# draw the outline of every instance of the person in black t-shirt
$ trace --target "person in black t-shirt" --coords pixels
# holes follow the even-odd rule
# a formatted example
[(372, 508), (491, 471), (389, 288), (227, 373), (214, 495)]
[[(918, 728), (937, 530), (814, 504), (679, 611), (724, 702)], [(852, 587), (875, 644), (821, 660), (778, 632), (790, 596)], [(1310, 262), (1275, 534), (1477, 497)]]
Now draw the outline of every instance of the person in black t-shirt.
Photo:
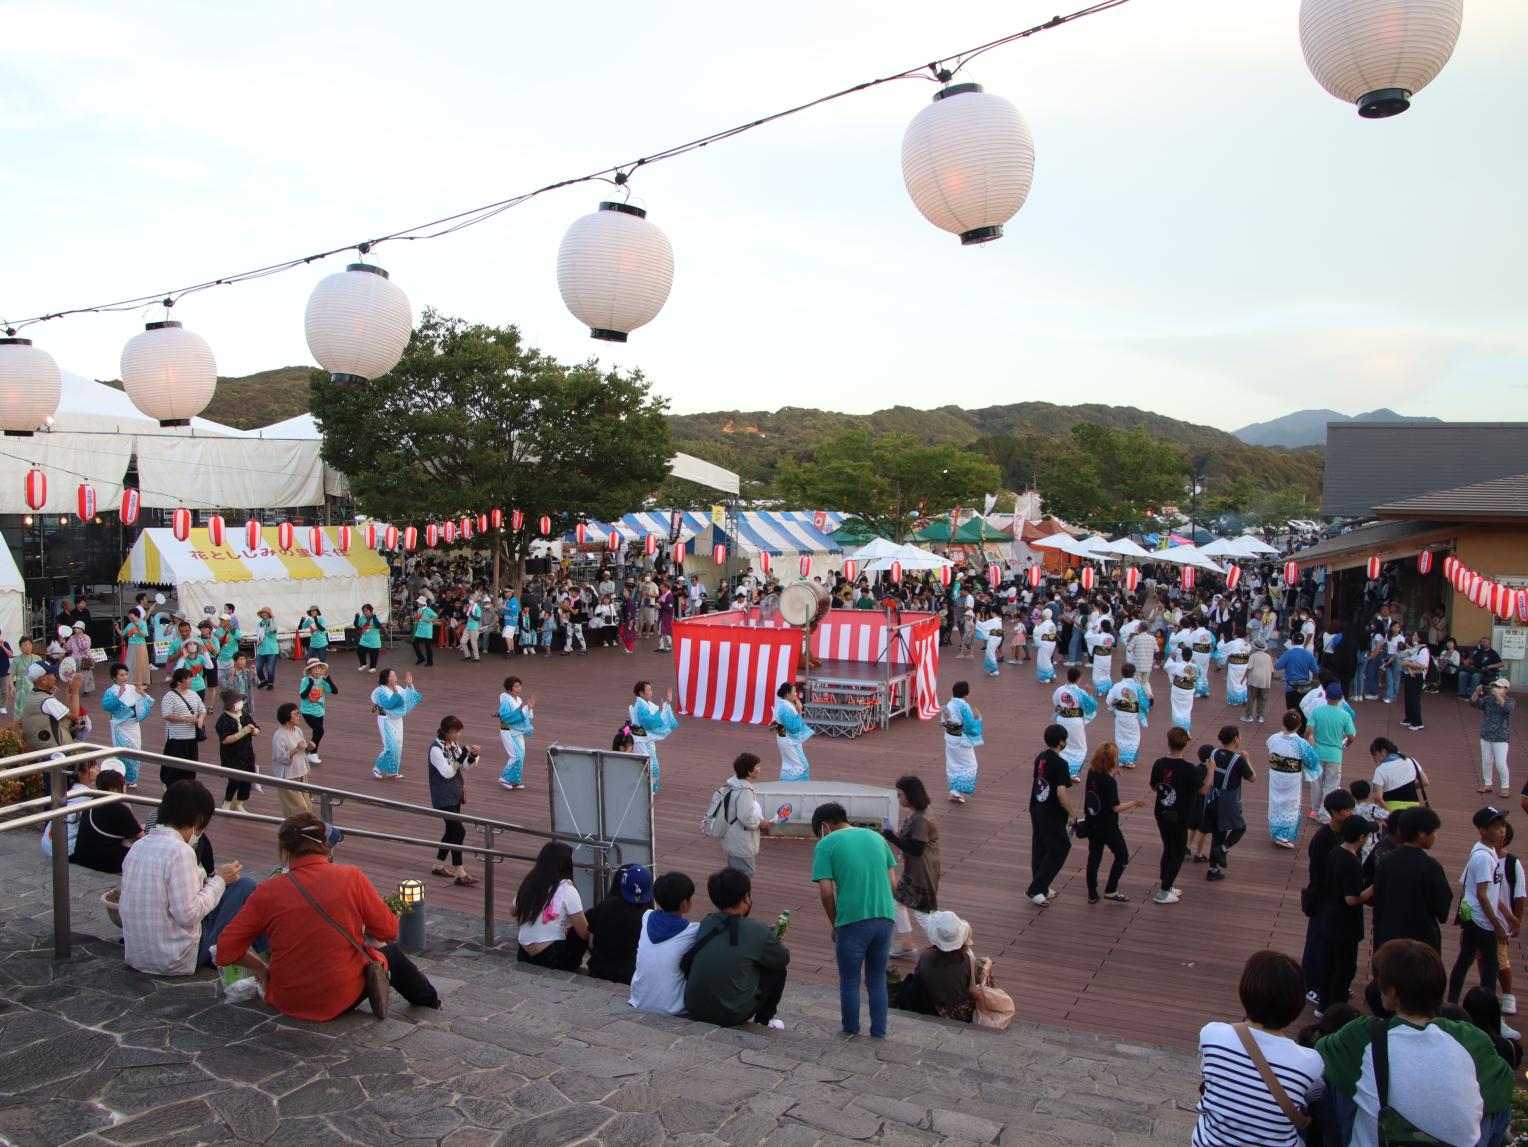
[(1164, 848), (1160, 868), (1160, 887), (1153, 897), (1154, 902), (1161, 904), (1177, 903), (1180, 893), (1173, 885), (1181, 869), (1186, 852), (1190, 822), (1205, 785), (1204, 768), (1182, 758), (1189, 740), (1189, 732), (1175, 725), (1167, 731), (1170, 756), (1155, 760), (1149, 781), (1155, 794), (1154, 813)]
[(1328, 858), (1340, 842), (1339, 832), (1342, 821), (1353, 814), (1357, 803), (1350, 792), (1340, 788), (1325, 795), (1322, 805), (1330, 820), (1312, 836), (1307, 849), (1309, 868), (1308, 885), (1301, 895), (1301, 908), (1309, 919), (1302, 960), (1307, 990), (1307, 999), (1319, 1005), (1321, 991), (1324, 985), (1324, 957), (1326, 934), (1321, 906), (1324, 901)]
[(1058, 724), (1052, 724), (1044, 730), (1045, 750), (1035, 758), (1029, 812), (1032, 828), (1031, 866), (1032, 880), (1024, 895), (1038, 906), (1045, 907), (1056, 894), (1049, 886), (1062, 868), (1071, 847), (1068, 829), (1072, 813), (1066, 790), (1072, 783), (1069, 767), (1059, 752), (1067, 743), (1067, 731)]
[(1207, 802), (1204, 828), (1212, 833), (1209, 870), (1205, 876), (1208, 881), (1225, 879), (1224, 868), (1228, 867), (1228, 853), (1245, 834), (1246, 826), (1242, 808), (1242, 784), (1256, 784), (1256, 774), (1245, 754), (1240, 751), (1240, 735), (1236, 725), (1226, 725), (1219, 731), (1218, 738), (1220, 746), (1211, 757), (1214, 771), (1206, 793)]
[[(245, 698), (237, 689), (223, 689), (220, 694), (223, 710), (215, 725), (215, 733), (218, 739), (220, 763), (224, 768), (237, 769), (253, 774), (257, 773), (253, 739), (261, 732), (244, 710)], [(248, 800), (253, 782), (239, 782), (229, 778), (226, 783), (222, 809), (244, 812), (244, 802)]]
[(1318, 993), (1320, 998), (1316, 1018), (1320, 1019), (1325, 1008), (1346, 1002), (1357, 967), (1357, 952), (1364, 933), (1364, 905), (1373, 896), (1364, 886), (1360, 852), (1376, 825), (1363, 816), (1353, 815), (1343, 819), (1340, 831), (1341, 844), (1328, 852), (1322, 898), (1318, 911), (1322, 917), (1326, 943), (1323, 984)]
[[(120, 874), (127, 850), (143, 833), (142, 827), (126, 802), (95, 807), (80, 813), (75, 845), (70, 857), (71, 862), (105, 873)], [(126, 792), (125, 773), (106, 766), (98, 774), (93, 786), (101, 791)]]
[(634, 975), (643, 917), (652, 907), (652, 877), (649, 869), (642, 865), (625, 866), (615, 874), (607, 897), (588, 910), (586, 917), (591, 934), (588, 971), (591, 976), (620, 983), (630, 983)]
[(1127, 902), (1129, 898), (1117, 889), (1129, 857), (1129, 851), (1120, 829), (1119, 814), (1144, 805), (1146, 800), (1120, 801), (1118, 784), (1119, 750), (1113, 742), (1104, 742), (1093, 753), (1085, 776), (1084, 811), (1088, 845), (1086, 874), (1089, 904), (1098, 903), (1100, 899), (1097, 882), (1098, 872), (1106, 846), (1112, 853), (1113, 858), (1102, 898), (1120, 902)]
[(1447, 922), (1453, 903), (1453, 888), (1441, 864), (1427, 853), (1434, 845), (1441, 821), (1436, 812), (1429, 807), (1415, 807), (1391, 814), (1390, 821), (1399, 821), (1402, 844), (1382, 858), (1376, 865), (1372, 882), (1373, 946), (1376, 951), (1388, 940), (1411, 939), (1428, 945), (1441, 954), (1441, 925)]

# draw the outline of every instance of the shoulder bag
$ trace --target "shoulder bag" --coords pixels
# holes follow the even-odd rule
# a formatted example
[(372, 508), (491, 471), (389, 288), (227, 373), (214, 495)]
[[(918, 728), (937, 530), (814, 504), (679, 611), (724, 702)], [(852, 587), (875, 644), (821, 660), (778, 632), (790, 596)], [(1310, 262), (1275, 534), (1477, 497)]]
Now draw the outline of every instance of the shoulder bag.
[(333, 919), (317, 902), (299, 882), (294, 873), (288, 872), (287, 876), (302, 895), (328, 924), (343, 936), (365, 961), (364, 978), (365, 993), (375, 1018), (384, 1021), (387, 1017), (390, 1001), (390, 982), (386, 965), (372, 956), (370, 952)]
[(1444, 1142), (1416, 1128), (1403, 1115), (1388, 1106), (1389, 1063), (1388, 1058), (1388, 1020), (1375, 1016), (1371, 1021), (1371, 1054), (1374, 1072), (1378, 1109), (1376, 1120), (1377, 1140), (1381, 1147), (1418, 1147), (1422, 1145), (1437, 1145)]
[(1423, 780), (1422, 771), (1419, 764), (1413, 758), (1407, 758), (1414, 768), (1414, 779), (1421, 805), (1425, 807), (1429, 805), (1426, 786)]
[(979, 977), (974, 952), (969, 952), (970, 980), (970, 996), (974, 1006), (972, 1022), (974, 1026), (1005, 1031), (1015, 1019), (1016, 1008), (1010, 994), (990, 984), (990, 970), (985, 969)]
[(1295, 1104), (1276, 1076), (1245, 1022), (1232, 1025), (1253, 1065), (1258, 1072), (1265, 1086), (1286, 1118), (1297, 1131), (1303, 1132), (1312, 1124), (1312, 1118), (1307, 1112)]

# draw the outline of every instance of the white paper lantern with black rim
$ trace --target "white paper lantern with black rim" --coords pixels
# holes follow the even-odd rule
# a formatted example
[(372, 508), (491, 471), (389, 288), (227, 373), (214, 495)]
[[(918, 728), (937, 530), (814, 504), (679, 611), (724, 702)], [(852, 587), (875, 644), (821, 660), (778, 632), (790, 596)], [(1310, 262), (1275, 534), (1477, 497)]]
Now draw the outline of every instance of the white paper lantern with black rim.
[(1356, 106), (1362, 118), (1386, 118), (1408, 110), (1411, 97), (1433, 80), (1449, 60), (1460, 33), (1464, 0), (1302, 0), (1299, 17), (1299, 34), (1305, 60), (1316, 81), (1330, 94)]
[(189, 425), (191, 418), (200, 414), (212, 399), (217, 384), (217, 370), (213, 353), (207, 342), (177, 321), (147, 323), (145, 331), (128, 340), (121, 353), (120, 370), (124, 390), (138, 410), (164, 427)]
[(314, 288), (305, 310), (305, 335), (312, 357), (337, 382), (355, 385), (385, 375), (397, 365), (407, 345), (414, 324), (409, 299), (381, 267), (365, 263), (348, 264), (345, 270), (325, 277)]
[(674, 264), (672, 249), (664, 232), (646, 218), (646, 211), (628, 203), (600, 202), (598, 210), (575, 221), (562, 238), (558, 253), (557, 281), (564, 304), (572, 314), (590, 328), (591, 338), (626, 343), (629, 333), (652, 321), (663, 308), (672, 287)]
[(6, 436), (16, 437), (29, 436), (46, 424), (56, 411), (61, 397), (61, 374), (57, 363), (48, 352), (33, 345), (30, 339), (8, 335), (0, 338), (0, 427)]
[(1035, 158), (1033, 141), (1025, 118), (1008, 100), (984, 91), (980, 84), (966, 83), (945, 86), (907, 126), (902, 143), (902, 170), (907, 191), (921, 214), (936, 227), (957, 235), (964, 246), (983, 243), (1002, 237), (1004, 224), (1023, 206), (1032, 185)]

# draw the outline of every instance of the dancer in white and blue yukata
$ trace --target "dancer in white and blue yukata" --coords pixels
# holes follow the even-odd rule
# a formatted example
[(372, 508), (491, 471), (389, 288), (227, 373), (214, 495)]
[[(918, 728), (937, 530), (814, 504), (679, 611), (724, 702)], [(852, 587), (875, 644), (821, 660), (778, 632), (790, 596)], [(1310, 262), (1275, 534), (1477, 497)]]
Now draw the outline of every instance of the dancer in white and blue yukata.
[[(1252, 650), (1244, 626), (1238, 626), (1235, 636), (1231, 640), (1221, 643), (1213, 656), (1226, 667), (1226, 703), (1233, 706), (1246, 704), (1247, 698), (1247, 673)], [(1250, 722), (1252, 717), (1244, 717), (1243, 722)]]
[(1081, 670), (1074, 666), (1067, 670), (1067, 683), (1053, 693), (1054, 721), (1067, 731), (1067, 744), (1059, 753), (1067, 763), (1071, 777), (1076, 778), (1085, 766), (1088, 752), (1086, 725), (1096, 716), (1098, 709), (1097, 700), (1080, 684)]
[(382, 747), (374, 765), (373, 776), (378, 779), (401, 779), (401, 766), (404, 730), (403, 718), (423, 700), (421, 694), (414, 688), (412, 673), (406, 674), (401, 685), (396, 670), (389, 668), (380, 671), (378, 687), (372, 691), (370, 699), (376, 713)]
[(658, 795), (660, 780), (660, 764), (656, 744), (678, 728), (678, 721), (672, 710), (673, 690), (669, 689), (661, 707), (653, 702), (654, 691), (650, 680), (637, 681), (633, 691), (636, 700), (629, 706), (628, 714), (635, 750), (646, 755), (650, 763), (653, 795)]
[(1092, 668), (1092, 683), (1095, 694), (1101, 698), (1108, 696), (1112, 686), (1112, 659), (1116, 641), (1110, 620), (1100, 620), (1097, 629), (1088, 632), (1085, 639), (1089, 658)]
[(814, 731), (806, 725), (801, 713), (800, 695), (794, 684), (788, 681), (779, 685), (770, 728), (775, 734), (781, 760), (780, 781), (810, 781), (809, 763), (803, 748), (804, 741), (814, 735)]
[[(129, 682), (130, 670), (124, 663), (112, 664), (110, 672), (112, 683), (103, 693), (101, 702), (102, 708), (110, 718), (112, 744), (114, 748), (142, 751), (141, 723), (154, 711), (154, 700), (141, 693)], [(125, 782), (129, 788), (136, 787), (139, 777), (139, 761), (129, 752), (119, 755), (124, 765)]]
[(511, 675), (505, 678), (498, 708), (501, 744), (506, 754), (506, 763), (499, 777), (500, 785), (510, 790), (524, 790), (523, 769), (525, 756), (524, 739), (533, 733), (533, 709), (535, 698), (522, 698), (523, 684), (519, 677)]
[(1213, 632), (1200, 622), (1196, 622), (1190, 640), (1190, 645), (1193, 664), (1198, 672), (1198, 678), (1196, 686), (1196, 696), (1210, 697), (1209, 676), (1210, 663), (1216, 649), (1216, 642)]
[(1173, 726), (1192, 733), (1192, 711), (1199, 681), (1199, 671), (1187, 656), (1188, 650), (1181, 644), (1175, 648), (1165, 667), (1171, 685), (1170, 698)]
[(1105, 706), (1114, 714), (1115, 726), (1114, 740), (1118, 749), (1120, 765), (1124, 767), (1135, 767), (1140, 747), (1140, 730), (1148, 725), (1147, 715), (1150, 708), (1150, 699), (1145, 689), (1135, 678), (1136, 666), (1128, 660), (1121, 666), (1122, 680), (1109, 690), (1105, 699)]
[(1271, 840), (1276, 846), (1293, 849), (1296, 845), (1300, 825), (1302, 779), (1321, 780), (1322, 768), (1313, 745), (1298, 735), (1299, 717), (1291, 711), (1285, 713), (1284, 728), (1267, 739), (1268, 765), (1268, 815)]
[(1034, 627), (1033, 635), (1036, 645), (1035, 667), (1037, 683), (1042, 684), (1048, 683), (1055, 678), (1054, 658), (1059, 628), (1050, 613), (1046, 612), (1039, 623)]
[(945, 762), (949, 800), (964, 804), (968, 796), (974, 795), (979, 767), (974, 748), (983, 744), (981, 715), (968, 703), (969, 683), (957, 680), (952, 687), (952, 698), (943, 708), (940, 719), (944, 732)]

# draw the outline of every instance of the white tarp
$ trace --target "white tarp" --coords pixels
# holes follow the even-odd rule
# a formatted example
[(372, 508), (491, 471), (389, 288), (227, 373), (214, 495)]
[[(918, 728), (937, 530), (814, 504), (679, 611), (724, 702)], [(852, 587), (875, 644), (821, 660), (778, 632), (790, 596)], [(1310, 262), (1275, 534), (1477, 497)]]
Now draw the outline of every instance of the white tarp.
[(684, 453), (676, 453), (670, 461), (670, 472), (672, 476), (688, 480), (724, 492), (737, 495), (740, 489), (740, 480), (738, 475), (721, 467)]
[(0, 513), (25, 514), (33, 511), (25, 502), (24, 475), (35, 466), (46, 476), (47, 498), (40, 512), (63, 515), (77, 512), (79, 485), (88, 483), (95, 491), (98, 513), (112, 513), (118, 510), (123, 478), (131, 460), (134, 439), (131, 434), (58, 432), (0, 440)]
[(264, 439), (174, 438), (140, 435), (136, 442), (143, 506), (154, 508), (185, 506), (193, 509), (302, 507), (320, 505), (324, 500), (324, 467), (319, 457), (319, 441)]
[(0, 638), (10, 643), (13, 649), (19, 652), (19, 642), (22, 636), (29, 636), (24, 585), (17, 565), (4, 540), (0, 537)]

